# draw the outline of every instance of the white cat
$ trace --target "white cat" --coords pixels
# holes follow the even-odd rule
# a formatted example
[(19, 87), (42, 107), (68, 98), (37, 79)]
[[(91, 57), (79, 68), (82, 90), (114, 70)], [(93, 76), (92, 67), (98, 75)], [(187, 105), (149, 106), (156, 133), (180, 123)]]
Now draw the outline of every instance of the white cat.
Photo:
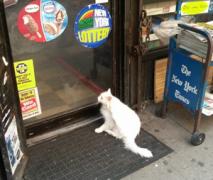
[(135, 153), (140, 155), (140, 156), (149, 158), (153, 157), (152, 152), (147, 149), (139, 147), (135, 142), (135, 138), (136, 138), (140, 131), (141, 126), (141, 122), (137, 114), (131, 109), (117, 98), (111, 94), (111, 89), (107, 89), (109, 90), (102, 93), (98, 96), (98, 100), (102, 105), (100, 111), (103, 116), (105, 120), (104, 124), (97, 128), (95, 130), (96, 133), (100, 133), (104, 131), (113, 136), (124, 141), (125, 147)]

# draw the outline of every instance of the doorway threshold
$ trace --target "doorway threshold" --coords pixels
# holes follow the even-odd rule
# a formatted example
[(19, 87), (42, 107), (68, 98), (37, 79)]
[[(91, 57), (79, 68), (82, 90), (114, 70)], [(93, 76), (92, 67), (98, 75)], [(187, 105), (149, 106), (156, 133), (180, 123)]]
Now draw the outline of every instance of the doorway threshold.
[(32, 137), (27, 139), (27, 145), (28, 147), (44, 142), (49, 140), (53, 140), (58, 137), (72, 131), (77, 129), (88, 125), (94, 122), (102, 119), (103, 117), (101, 115), (98, 115), (91, 117), (84, 120), (76, 123), (74, 124), (67, 125), (58, 129), (53, 130), (49, 132), (44, 133), (37, 136)]

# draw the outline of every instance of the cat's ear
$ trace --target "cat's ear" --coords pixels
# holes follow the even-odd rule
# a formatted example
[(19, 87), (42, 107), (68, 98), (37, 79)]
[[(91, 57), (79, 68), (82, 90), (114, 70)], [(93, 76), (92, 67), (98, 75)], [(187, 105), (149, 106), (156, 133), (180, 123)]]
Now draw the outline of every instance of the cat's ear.
[(113, 96), (107, 96), (107, 100), (110, 101), (111, 101), (112, 97)]
[(107, 96), (107, 100), (106, 104), (108, 109), (110, 109), (110, 107), (112, 96)]
[(109, 88), (107, 92), (111, 95), (111, 89)]
[(107, 108), (110, 109), (111, 99), (112, 101), (112, 96), (111, 95), (107, 95), (106, 100), (107, 100), (106, 103)]

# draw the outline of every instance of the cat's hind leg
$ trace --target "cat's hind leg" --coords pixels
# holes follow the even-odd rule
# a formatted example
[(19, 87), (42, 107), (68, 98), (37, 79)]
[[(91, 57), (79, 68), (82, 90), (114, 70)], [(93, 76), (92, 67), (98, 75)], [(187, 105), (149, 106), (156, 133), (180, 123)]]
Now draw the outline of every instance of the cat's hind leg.
[(121, 134), (117, 127), (112, 128), (114, 129), (109, 130), (105, 130), (105, 132), (106, 132), (110, 135), (118, 139), (122, 139), (123, 136)]
[(114, 132), (114, 131), (107, 129), (109, 130), (105, 130), (105, 132), (114, 137), (117, 138), (117, 134), (115, 133)]

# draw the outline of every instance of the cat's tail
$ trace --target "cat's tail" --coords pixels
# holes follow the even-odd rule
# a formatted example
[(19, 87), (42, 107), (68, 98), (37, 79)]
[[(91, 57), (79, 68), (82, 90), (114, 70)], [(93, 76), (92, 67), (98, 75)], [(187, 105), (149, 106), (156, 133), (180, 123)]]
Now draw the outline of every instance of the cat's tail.
[(124, 143), (126, 148), (131, 151), (135, 153), (140, 155), (141, 157), (152, 158), (153, 156), (152, 152), (149, 150), (145, 148), (142, 148), (137, 145), (134, 140), (132, 141), (125, 139), (124, 138)]

